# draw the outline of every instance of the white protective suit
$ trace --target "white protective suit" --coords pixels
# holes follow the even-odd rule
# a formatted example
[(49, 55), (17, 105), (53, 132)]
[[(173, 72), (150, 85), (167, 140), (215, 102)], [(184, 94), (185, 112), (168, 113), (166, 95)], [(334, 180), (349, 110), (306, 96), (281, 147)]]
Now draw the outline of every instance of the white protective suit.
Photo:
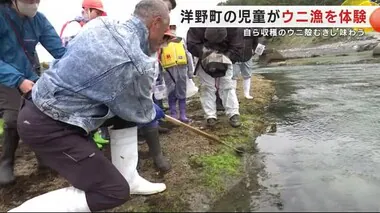
[(214, 78), (209, 75), (203, 70), (202, 66), (199, 65), (196, 72), (200, 79), (200, 98), (203, 109), (206, 115), (206, 119), (217, 118), (216, 101), (216, 91), (219, 90), (219, 95), (222, 101), (225, 111), (226, 115), (230, 118), (235, 115), (239, 115), (239, 104), (238, 99), (236, 93), (236, 80), (232, 80), (233, 74), (233, 66), (230, 64), (225, 76), (220, 78)]

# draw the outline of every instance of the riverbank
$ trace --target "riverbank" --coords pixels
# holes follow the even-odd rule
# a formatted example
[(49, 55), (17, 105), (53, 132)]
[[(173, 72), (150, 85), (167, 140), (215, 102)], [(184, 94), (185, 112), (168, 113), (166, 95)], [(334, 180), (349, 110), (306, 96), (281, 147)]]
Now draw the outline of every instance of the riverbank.
[[(112, 211), (132, 211), (136, 212), (147, 211), (206, 211), (212, 207), (214, 202), (224, 195), (231, 187), (245, 176), (243, 158), (227, 147), (207, 140), (181, 127), (174, 127), (170, 134), (160, 135), (160, 139), (165, 155), (171, 160), (173, 168), (171, 172), (163, 176), (157, 173), (150, 159), (146, 159), (147, 153), (147, 148), (145, 144), (140, 146), (140, 152), (141, 161), (139, 167), (139, 171), (142, 176), (154, 182), (166, 182), (168, 191), (157, 195), (149, 196), (135, 196), (124, 205)], [(205, 129), (203, 114), (199, 100), (196, 96), (190, 99), (188, 105), (188, 115), (194, 121), (191, 125), (202, 129), (221, 138), (227, 143), (239, 147), (243, 146), (249, 154), (255, 152), (254, 139), (267, 129), (264, 117), (265, 108), (270, 102), (275, 92), (272, 82), (257, 75), (252, 78), (252, 93), (255, 97), (254, 101), (243, 99), (241, 88), (243, 83), (238, 81), (238, 90), (240, 105), (240, 109), (243, 126), (237, 129), (230, 128), (228, 120), (224, 115), (219, 116), (220, 121), (214, 129)], [(56, 189), (67, 186), (66, 182), (56, 174), (46, 173), (39, 174), (36, 170), (36, 161), (33, 154), (25, 145), (21, 144), (18, 150), (15, 171), (17, 178), (17, 184), (0, 189), (1, 196), (0, 201), (0, 211), (5, 211), (37, 195)]]
[(379, 34), (370, 35), (361, 37), (335, 37), (331, 38), (307, 37), (303, 37), (295, 36), (291, 37), (275, 38), (268, 42), (268, 48), (274, 48), (282, 55), (285, 60), (283, 61), (266, 64), (261, 66), (287, 66), (310, 65), (322, 65), (345, 64), (353, 64), (364, 63), (368, 64), (373, 63), (380, 63), (380, 57), (374, 57), (372, 49), (380, 42)]
[(380, 63), (380, 57), (373, 57), (372, 55), (372, 51), (366, 51), (362, 52), (355, 52), (347, 53), (339, 55), (328, 55), (313, 57), (292, 58), (285, 61), (272, 63), (271, 63), (265, 66), (267, 67), (280, 66), (289, 66), (312, 65), (323, 65), (346, 64), (367, 64)]
[[(349, 51), (353, 45), (358, 44), (362, 44), (378, 40), (380, 39), (380, 34), (374, 33), (370, 33), (362, 36), (299, 36), (295, 35), (291, 36), (280, 36), (269, 39), (268, 44), (268, 48), (274, 48), (278, 50), (295, 50), (302, 49), (306, 52), (310, 52), (310, 54), (318, 54), (318, 49), (329, 49), (332, 51), (337, 51), (348, 50), (341, 47), (348, 47)], [(307, 51), (308, 50), (313, 50), (313, 52)]]

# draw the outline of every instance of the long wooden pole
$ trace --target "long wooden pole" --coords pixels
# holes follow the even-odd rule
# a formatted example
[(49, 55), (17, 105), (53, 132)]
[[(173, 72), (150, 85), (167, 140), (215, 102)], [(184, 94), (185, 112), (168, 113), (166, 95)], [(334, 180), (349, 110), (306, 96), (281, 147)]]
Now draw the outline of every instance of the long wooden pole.
[(165, 120), (166, 120), (171, 123), (179, 125), (188, 129), (189, 130), (193, 131), (195, 133), (204, 137), (212, 140), (227, 146), (240, 153), (243, 152), (243, 151), (236, 148), (222, 141), (216, 136), (212, 135), (198, 129), (180, 121), (170, 116), (166, 115), (165, 116)]

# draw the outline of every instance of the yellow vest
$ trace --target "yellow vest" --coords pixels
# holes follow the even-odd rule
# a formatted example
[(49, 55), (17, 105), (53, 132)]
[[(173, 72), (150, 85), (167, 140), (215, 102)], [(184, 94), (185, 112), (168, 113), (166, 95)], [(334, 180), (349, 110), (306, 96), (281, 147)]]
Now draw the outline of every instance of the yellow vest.
[(179, 43), (174, 42), (170, 42), (166, 47), (162, 48), (161, 57), (161, 63), (164, 68), (168, 68), (179, 65), (186, 65), (187, 63), (187, 57), (185, 48), (183, 42), (177, 42)]

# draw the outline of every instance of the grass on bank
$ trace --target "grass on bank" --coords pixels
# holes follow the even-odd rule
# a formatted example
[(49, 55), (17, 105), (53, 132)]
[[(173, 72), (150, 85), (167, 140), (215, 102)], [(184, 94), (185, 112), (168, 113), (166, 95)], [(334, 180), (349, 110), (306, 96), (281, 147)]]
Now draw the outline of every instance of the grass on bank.
[[(243, 97), (241, 89), (237, 87), (237, 92), (239, 97), (240, 107), (240, 115), (242, 126), (239, 128), (231, 128), (226, 117), (219, 117), (220, 120), (218, 129), (209, 133), (217, 135), (224, 142), (236, 147), (242, 147), (247, 151), (246, 156), (251, 151), (256, 152), (254, 142), (257, 136), (263, 132), (265, 128), (264, 119), (264, 107), (268, 105), (274, 93), (273, 88), (270, 88), (271, 84), (262, 79), (252, 79), (252, 94), (254, 94), (255, 98), (254, 100), (248, 100)], [(218, 192), (226, 190), (225, 177), (239, 177), (244, 170), (242, 157), (237, 155), (234, 150), (223, 145), (219, 145), (220, 147), (216, 153), (208, 155), (200, 155), (192, 156), (190, 159), (191, 164), (199, 167), (202, 185), (214, 189)], [(262, 88), (264, 84), (267, 88)], [(238, 85), (242, 85), (240, 81)]]
[(225, 151), (222, 153), (218, 153), (213, 155), (199, 156), (194, 156), (190, 159), (191, 163), (195, 164), (202, 168), (201, 178), (202, 182), (205, 186), (210, 187), (218, 191), (224, 191), (223, 176), (238, 176), (242, 168), (241, 167), (241, 162), (238, 156), (232, 154), (229, 152)]
[[(196, 210), (200, 211), (220, 198), (227, 190), (244, 176), (244, 158), (237, 156), (233, 150), (220, 144), (212, 142), (188, 131), (184, 128), (176, 128), (169, 134), (164, 134), (159, 137), (166, 156), (170, 159), (173, 168), (171, 172), (162, 176), (158, 174), (151, 159), (145, 159), (142, 154), (139, 169), (139, 174), (151, 182), (164, 182), (168, 188), (164, 193), (150, 196), (135, 196), (126, 204), (112, 210), (119, 212), (123, 211), (136, 212), (175, 212)], [(273, 85), (267, 80), (255, 75), (252, 80), (252, 95), (256, 98), (252, 100), (243, 99), (241, 88), (242, 82), (238, 82), (238, 89), (242, 127), (235, 129), (229, 125), (227, 117), (223, 115), (219, 116), (220, 121), (215, 129), (205, 129), (208, 133), (217, 135), (227, 143), (237, 147), (247, 147), (245, 157), (254, 152), (254, 140), (265, 124), (263, 118), (264, 114), (263, 110), (270, 100), (273, 94)], [(67, 182), (61, 177), (52, 175), (38, 175), (35, 179), (31, 179), (29, 174), (33, 172), (36, 166), (25, 167), (24, 162), (30, 162), (30, 158), (34, 160), (34, 154), (27, 150), (22, 146), (18, 149), (24, 152), (15, 167), (16, 173), (22, 171), (24, 179), (2, 196), (0, 210), (4, 211), (13, 207), (36, 195), (67, 186)], [(192, 126), (201, 128), (204, 113), (200, 105), (199, 97), (194, 97), (194, 102), (189, 103), (188, 114), (194, 121)], [(139, 150), (141, 154), (148, 151), (146, 144), (140, 146)], [(35, 186), (26, 192), (22, 189), (31, 184)]]
[(3, 119), (0, 119), (0, 138), (2, 138), (3, 134), (3, 127), (4, 123)]

